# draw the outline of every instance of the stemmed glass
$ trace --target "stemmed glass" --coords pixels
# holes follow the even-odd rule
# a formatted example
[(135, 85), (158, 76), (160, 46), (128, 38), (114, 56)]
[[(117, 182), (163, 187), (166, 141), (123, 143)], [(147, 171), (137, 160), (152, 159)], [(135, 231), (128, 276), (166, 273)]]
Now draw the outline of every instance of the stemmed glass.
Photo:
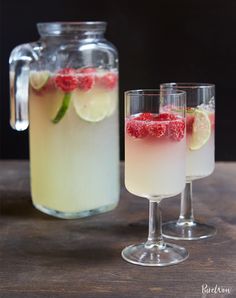
[(185, 92), (179, 91), (174, 92), (154, 90), (132, 90), (125, 92), (125, 184), (128, 191), (132, 194), (149, 199), (149, 227), (148, 238), (145, 243), (137, 244), (126, 247), (122, 252), (122, 257), (127, 261), (134, 264), (148, 266), (165, 266), (175, 264), (183, 261), (188, 257), (188, 253), (185, 248), (173, 244), (165, 243), (162, 236), (162, 223), (160, 203), (162, 199), (179, 194), (184, 189), (185, 181), (185, 149), (186, 145), (185, 130), (185, 106), (186, 97)]
[(179, 90), (184, 90), (187, 96), (186, 123), (186, 137), (187, 141), (186, 152), (186, 184), (185, 189), (181, 195), (181, 206), (179, 219), (174, 221), (168, 222), (163, 224), (163, 233), (165, 237), (172, 239), (195, 240), (207, 238), (215, 235), (216, 229), (212, 226), (195, 221), (193, 213), (192, 192), (192, 181), (208, 176), (213, 172), (215, 164), (214, 153), (215, 109), (215, 86), (212, 84), (190, 83), (165, 83), (160, 86), (161, 90), (172, 92)]

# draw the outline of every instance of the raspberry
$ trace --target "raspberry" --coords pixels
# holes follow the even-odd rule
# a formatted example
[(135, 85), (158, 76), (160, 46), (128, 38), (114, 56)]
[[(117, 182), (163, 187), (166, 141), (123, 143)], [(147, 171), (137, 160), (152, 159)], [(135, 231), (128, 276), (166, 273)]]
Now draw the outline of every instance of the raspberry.
[(118, 81), (118, 77), (117, 74), (110, 72), (102, 76), (99, 80), (100, 85), (108, 89), (112, 89), (116, 86)]
[(146, 125), (141, 121), (129, 120), (126, 125), (126, 132), (131, 136), (135, 138), (143, 138), (147, 136), (148, 134), (148, 130), (147, 132)]
[(161, 123), (152, 121), (151, 123), (147, 125), (147, 129), (150, 136), (153, 136), (159, 138), (165, 135), (166, 129), (166, 124)]
[(214, 129), (215, 127), (215, 114), (213, 113), (211, 113), (208, 115), (211, 123), (211, 128)]
[(177, 119), (175, 115), (174, 114), (166, 113), (162, 113), (158, 115), (155, 117), (155, 120), (164, 121), (176, 120)]
[(184, 120), (178, 119), (180, 120), (176, 120), (170, 121), (169, 126), (169, 132), (170, 138), (176, 141), (178, 141), (182, 140), (184, 136), (185, 124)]
[(96, 68), (86, 67), (88, 68), (83, 68), (78, 70), (78, 73), (82, 73), (89, 74), (90, 73), (91, 74), (95, 74), (96, 72)]
[(78, 71), (79, 76), (78, 77), (78, 86), (80, 90), (84, 91), (88, 91), (94, 86), (95, 80), (95, 76), (94, 76), (96, 69), (92, 68), (85, 68)]
[(154, 118), (152, 113), (143, 113), (141, 114), (137, 117), (135, 117), (135, 120), (144, 120), (142, 121), (149, 120), (153, 120)]
[(179, 141), (184, 137), (185, 124), (184, 120), (177, 118), (177, 116), (173, 114), (165, 113), (155, 116), (155, 114), (149, 113), (143, 113), (138, 116), (134, 118), (129, 120), (126, 125), (126, 132), (131, 136), (135, 138), (143, 138), (149, 135), (151, 137), (160, 138), (164, 136), (169, 135), (172, 140)]
[(194, 120), (194, 115), (191, 115), (187, 114), (186, 119), (186, 127), (187, 133), (192, 133)]
[(78, 84), (78, 79), (76, 75), (76, 70), (71, 68), (65, 68), (61, 70), (60, 70), (56, 76), (55, 78), (55, 82), (58, 88), (59, 88), (64, 92), (70, 92), (77, 88)]

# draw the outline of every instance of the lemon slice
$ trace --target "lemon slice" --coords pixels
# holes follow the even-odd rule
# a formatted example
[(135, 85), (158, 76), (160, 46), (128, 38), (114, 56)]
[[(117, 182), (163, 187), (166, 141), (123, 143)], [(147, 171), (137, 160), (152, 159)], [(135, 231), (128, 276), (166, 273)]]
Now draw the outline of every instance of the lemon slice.
[(49, 78), (50, 74), (48, 71), (32, 71), (30, 75), (30, 83), (32, 87), (36, 90), (40, 90), (47, 82)]
[(199, 109), (195, 109), (193, 127), (192, 134), (189, 145), (189, 149), (192, 150), (197, 150), (199, 149), (206, 144), (210, 137), (211, 133), (211, 123), (207, 112), (204, 111)]
[(108, 114), (110, 110), (110, 99), (108, 95), (104, 92), (100, 92), (96, 91), (98, 92), (76, 92), (73, 97), (73, 102), (76, 112), (80, 118), (81, 118), (86, 121), (93, 122), (98, 122), (104, 119)]

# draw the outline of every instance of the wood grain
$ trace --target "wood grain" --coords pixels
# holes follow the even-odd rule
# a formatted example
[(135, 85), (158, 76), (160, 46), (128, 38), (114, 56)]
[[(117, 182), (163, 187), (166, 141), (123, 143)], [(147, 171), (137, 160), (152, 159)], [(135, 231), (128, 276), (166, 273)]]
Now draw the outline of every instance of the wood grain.
[[(236, 163), (218, 163), (213, 176), (194, 182), (194, 208), (197, 219), (216, 225), (218, 231), (217, 235), (211, 239), (191, 242), (185, 241), (178, 242), (189, 250), (190, 256), (188, 260), (181, 264), (163, 268), (153, 268), (141, 267), (129, 264), (122, 260), (120, 255), (121, 251), (125, 246), (145, 240), (147, 235), (148, 202), (144, 199), (135, 197), (127, 192), (123, 185), (123, 165), (121, 165), (122, 181), (120, 205), (113, 211), (105, 214), (79, 220), (62, 220), (53, 218), (43, 214), (33, 208), (30, 197), (29, 176), (29, 166), (27, 161), (1, 161), (0, 166), (0, 277), (0, 297), (15, 297), (20, 298), (49, 297), (123, 298), (136, 297), (154, 298), (159, 297), (236, 297)], [(179, 210), (179, 198), (165, 199), (162, 204), (164, 220), (177, 218)], [(230, 288), (231, 294), (219, 294), (204, 296), (201, 292), (202, 283), (211, 286), (217, 285)]]

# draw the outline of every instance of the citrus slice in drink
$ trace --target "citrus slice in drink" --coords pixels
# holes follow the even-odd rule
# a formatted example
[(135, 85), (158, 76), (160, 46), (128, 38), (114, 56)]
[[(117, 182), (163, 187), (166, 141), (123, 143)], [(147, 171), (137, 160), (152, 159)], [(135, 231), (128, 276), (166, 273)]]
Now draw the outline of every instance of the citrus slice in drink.
[(207, 112), (203, 110), (197, 109), (195, 109), (194, 115), (194, 119), (192, 129), (192, 133), (189, 145), (189, 149), (192, 150), (197, 150), (199, 149), (206, 144), (210, 137), (211, 133), (211, 123)]
[(73, 97), (73, 102), (77, 115), (82, 119), (89, 122), (98, 122), (104, 119), (107, 115), (110, 109), (110, 100), (109, 96), (106, 92), (102, 92), (96, 91), (98, 92), (76, 92)]
[(56, 124), (63, 118), (67, 111), (69, 107), (71, 99), (71, 93), (65, 93), (60, 107), (56, 114), (52, 120), (53, 123)]
[(40, 90), (47, 82), (50, 76), (50, 73), (47, 71), (34, 71), (30, 73), (30, 83), (32, 87), (36, 90)]

